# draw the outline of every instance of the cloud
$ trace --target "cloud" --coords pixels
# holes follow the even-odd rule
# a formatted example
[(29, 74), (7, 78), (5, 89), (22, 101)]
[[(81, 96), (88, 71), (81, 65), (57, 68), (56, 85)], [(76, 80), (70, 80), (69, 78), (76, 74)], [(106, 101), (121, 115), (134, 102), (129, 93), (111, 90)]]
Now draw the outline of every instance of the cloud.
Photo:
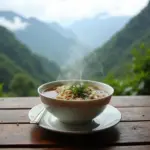
[(0, 17), (0, 25), (3, 26), (12, 31), (20, 30), (24, 30), (29, 24), (25, 22), (23, 22), (19, 17), (15, 17), (14, 16), (13, 21), (5, 19), (7, 18), (1, 17)]
[(87, 17), (91, 17), (99, 13), (106, 12), (111, 15), (134, 15), (138, 13), (143, 7), (145, 7), (148, 2), (148, 0), (0, 0), (0, 9), (6, 10), (12, 10), (17, 12), (27, 17), (33, 16), (45, 21), (59, 21), (57, 22), (71, 21), (75, 19), (81, 19)]

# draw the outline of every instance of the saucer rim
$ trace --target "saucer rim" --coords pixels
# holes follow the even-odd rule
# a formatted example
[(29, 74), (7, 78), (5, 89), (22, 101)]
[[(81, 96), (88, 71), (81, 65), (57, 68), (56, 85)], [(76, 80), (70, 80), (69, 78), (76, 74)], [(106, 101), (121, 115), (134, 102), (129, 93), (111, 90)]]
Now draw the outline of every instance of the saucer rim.
[[(67, 130), (69, 131), (58, 129), (60, 128), (55, 128), (51, 125), (45, 125), (46, 123), (41, 121), (38, 123), (36, 124), (39, 126), (45, 129), (56, 133), (69, 134), (91, 134), (103, 131), (111, 128), (116, 126), (117, 125), (118, 125), (122, 118), (122, 115), (120, 111), (115, 107), (109, 104), (106, 105), (113, 107), (112, 108), (117, 110), (120, 115), (120, 118), (115, 120), (115, 123), (105, 128), (105, 127), (101, 129), (99, 129), (88, 131), (89, 130), (85, 131), (75, 131)], [(33, 109), (38, 106), (40, 105), (44, 105), (42, 103), (40, 104), (38, 104), (32, 107), (30, 110), (28, 114), (29, 119), (31, 120), (30, 117), (30, 113), (31, 115), (32, 109)], [(42, 120), (42, 119), (44, 116), (40, 119)], [(95, 117), (93, 120), (96, 119)], [(98, 114), (97, 118), (99, 116)], [(50, 114), (52, 115), (51, 112)]]

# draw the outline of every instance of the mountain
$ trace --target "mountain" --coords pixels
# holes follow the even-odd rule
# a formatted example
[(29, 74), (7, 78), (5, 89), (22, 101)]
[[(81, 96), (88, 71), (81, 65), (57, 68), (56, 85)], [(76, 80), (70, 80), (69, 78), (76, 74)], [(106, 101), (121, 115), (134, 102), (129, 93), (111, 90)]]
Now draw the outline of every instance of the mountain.
[[(58, 66), (53, 62), (48, 60), (43, 57), (37, 55), (30, 51), (27, 46), (22, 43), (18, 41), (14, 34), (5, 28), (0, 26), (0, 83), (4, 83), (4, 91), (9, 91), (10, 86), (13, 80), (13, 85), (17, 86), (16, 85), (16, 83), (14, 83), (18, 78), (21, 80), (17, 81), (17, 84), (23, 84), (27, 84), (28, 79), (29, 81), (28, 88), (31, 88), (33, 84), (33, 80), (36, 85), (38, 85), (45, 82), (51, 81), (56, 79), (58, 75), (60, 70)], [(25, 89), (23, 90), (23, 86), (18, 88), (25, 92), (30, 89)], [(27, 92), (25, 95), (17, 95), (20, 96), (27, 96)], [(34, 86), (34, 90), (36, 90), (37, 86)], [(17, 90), (17, 88), (15, 89), (13, 88), (12, 90)]]
[(71, 25), (69, 27), (77, 36), (78, 39), (82, 42), (89, 45), (94, 48), (98, 47), (105, 43), (112, 35), (118, 31), (128, 22), (130, 17), (126, 16), (110, 16), (106, 14), (100, 14), (92, 18), (81, 19), (81, 20), (76, 21)]
[(67, 28), (65, 28), (61, 26), (57, 23), (55, 22), (53, 22), (49, 24), (51, 28), (52, 28), (56, 31), (58, 32), (63, 36), (67, 38), (69, 38), (76, 39), (77, 41), (77, 37), (71, 29)]
[(28, 20), (24, 17), (12, 11), (0, 11), (0, 17), (4, 17), (9, 20), (13, 21), (14, 19), (14, 17), (18, 17), (19, 18), (23, 21), (27, 21)]
[[(16, 25), (17, 26), (21, 25), (20, 26), (20, 28), (13, 30), (16, 36), (20, 41), (24, 43), (34, 52), (55, 61), (56, 62), (60, 65), (62, 65), (68, 62), (68, 58), (70, 58), (74, 59), (79, 58), (76, 56), (72, 57), (72, 53), (86, 54), (84, 52), (88, 51), (88, 47), (86, 47), (74, 38), (75, 35), (71, 31), (63, 29), (60, 25), (53, 23), (49, 24), (32, 17), (30, 18), (26, 18), (22, 16), (12, 12), (8, 11), (1, 11), (0, 14), (0, 18), (3, 18), (7, 19), (2, 22), (7, 21), (11, 21), (16, 19)], [(15, 24), (14, 22), (10, 22), (14, 24)]]
[[(113, 72), (118, 76), (124, 75), (123, 74), (128, 72), (129, 71), (125, 68), (126, 64), (127, 63), (131, 62), (132, 58), (131, 51), (132, 49), (137, 48), (143, 43), (146, 45), (150, 46), (150, 16), (149, 18), (150, 10), (150, 1), (149, 3), (138, 15), (134, 17), (127, 23), (125, 27), (114, 35), (109, 41), (105, 43), (102, 47), (98, 48), (94, 51), (97, 57), (97, 60), (93, 60), (95, 64), (94, 68), (95, 67), (96, 69), (96, 62), (101, 61), (102, 65), (103, 64), (104, 73), (106, 76), (109, 72)], [(91, 57), (90, 55), (87, 57)]]

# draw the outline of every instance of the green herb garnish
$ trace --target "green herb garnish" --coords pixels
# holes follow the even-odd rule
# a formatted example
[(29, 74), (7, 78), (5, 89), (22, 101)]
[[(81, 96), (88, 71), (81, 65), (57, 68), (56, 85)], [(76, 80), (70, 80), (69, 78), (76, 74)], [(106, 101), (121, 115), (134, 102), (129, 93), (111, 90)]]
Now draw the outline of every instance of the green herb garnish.
[(88, 85), (87, 84), (79, 83), (81, 84), (77, 84), (71, 85), (70, 89), (74, 95), (74, 97), (85, 98), (88, 96), (86, 90), (87, 92)]

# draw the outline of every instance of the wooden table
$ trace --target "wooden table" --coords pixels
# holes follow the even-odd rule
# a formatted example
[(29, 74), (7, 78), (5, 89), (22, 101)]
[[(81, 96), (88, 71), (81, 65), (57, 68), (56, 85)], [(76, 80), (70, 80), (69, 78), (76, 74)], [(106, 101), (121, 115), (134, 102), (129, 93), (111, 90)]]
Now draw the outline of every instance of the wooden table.
[(27, 98), (0, 98), (0, 148), (7, 150), (7, 147), (9, 150), (16, 149), (20, 150), (24, 148), (23, 150), (40, 150), (44, 149), (55, 150), (87, 149), (88, 146), (91, 149), (116, 150), (150, 150), (150, 96), (140, 96), (134, 97), (136, 96), (129, 97), (113, 97), (111, 103), (121, 111), (122, 115), (122, 119), (120, 123), (116, 127), (99, 133), (88, 135), (67, 135), (55, 133), (41, 128), (34, 124), (29, 123), (28, 115), (28, 111), (35, 105), (40, 103), (40, 99), (35, 97)]

